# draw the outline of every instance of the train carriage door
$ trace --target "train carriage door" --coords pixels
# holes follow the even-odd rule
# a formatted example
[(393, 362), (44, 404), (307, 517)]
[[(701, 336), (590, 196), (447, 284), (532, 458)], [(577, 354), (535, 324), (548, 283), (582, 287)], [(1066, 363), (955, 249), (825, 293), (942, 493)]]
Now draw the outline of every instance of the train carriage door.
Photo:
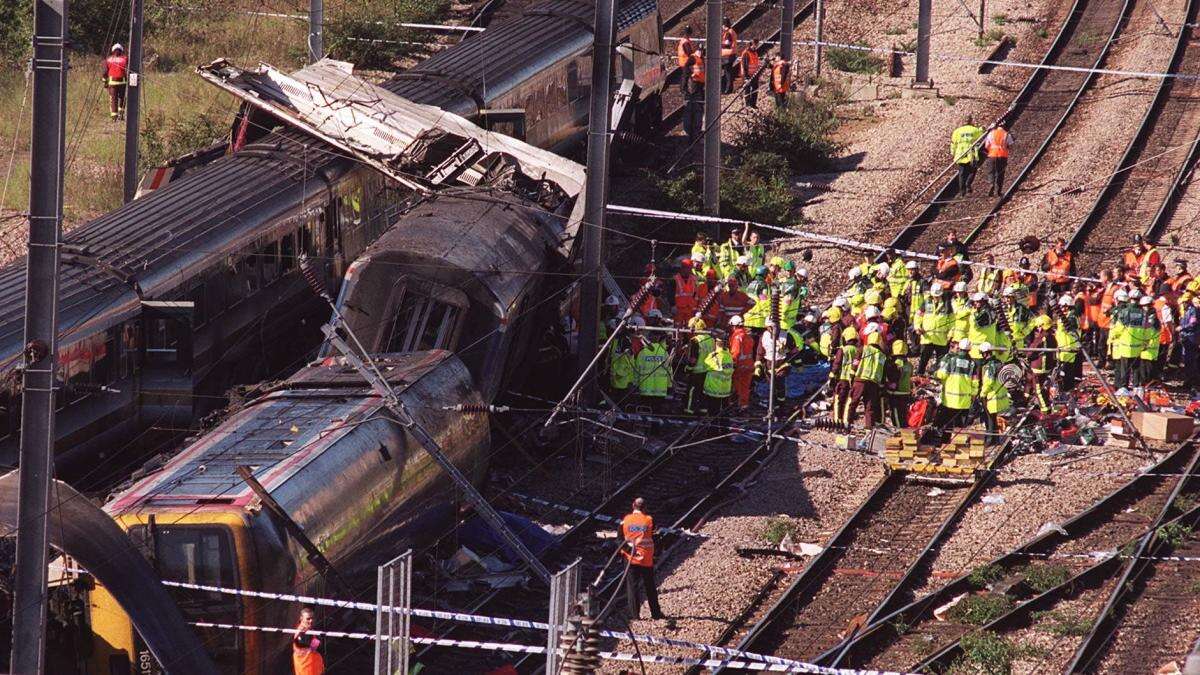
[(340, 215), (340, 199), (332, 198), (326, 205), (322, 217), (327, 248), (326, 254), (332, 262), (329, 272), (334, 279), (340, 279), (344, 272), (346, 262), (342, 237), (343, 233)]
[(194, 305), (189, 301), (142, 301), (141, 388), (143, 411), (173, 416), (184, 415), (183, 420), (190, 419), (193, 395), (193, 374), (192, 313)]

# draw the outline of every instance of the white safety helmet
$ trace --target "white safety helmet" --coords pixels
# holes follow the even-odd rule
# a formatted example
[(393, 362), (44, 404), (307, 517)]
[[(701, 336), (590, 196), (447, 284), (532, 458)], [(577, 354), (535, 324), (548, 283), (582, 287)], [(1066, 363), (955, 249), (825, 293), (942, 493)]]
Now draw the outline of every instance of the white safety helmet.
[(1062, 307), (1068, 307), (1073, 305), (1074, 301), (1072, 297), (1068, 295), (1062, 295), (1058, 301), (1058, 305)]
[(815, 323), (816, 321), (816, 316), (810, 313), (805, 315), (803, 320), (806, 322)]
[(808, 278), (808, 272), (806, 268), (798, 268), (796, 271), (796, 276), (800, 278)]
[(647, 318), (661, 319), (663, 316), (662, 312), (657, 308), (651, 308), (647, 313)]
[(630, 325), (636, 327), (643, 327), (647, 324), (645, 320), (641, 314), (635, 314), (630, 318), (629, 323)]
[(832, 305), (833, 307), (844, 308), (848, 306), (848, 300), (844, 297), (838, 297), (833, 301)]
[(909, 260), (911, 261), (906, 262), (905, 267), (906, 269), (911, 270), (918, 268), (918, 263), (915, 261)]
[(849, 269), (848, 275), (850, 280), (856, 280), (861, 274), (861, 270), (856, 266)]
[(958, 281), (953, 286), (953, 292), (958, 293), (963, 292), (964, 294), (967, 290), (967, 284), (962, 281)]
[(1139, 300), (1139, 304), (1144, 306), (1147, 305), (1151, 305), (1153, 301), (1151, 297), (1147, 295), (1143, 295)]
[(737, 257), (736, 264), (741, 265), (749, 265), (749, 260), (748, 256), (742, 255)]
[(992, 346), (990, 342), (985, 341), (978, 346), (978, 350), (982, 353), (987, 353), (992, 350)]
[(743, 319), (741, 315), (733, 315), (729, 321), (730, 325), (734, 326), (743, 325)]
[(880, 262), (876, 267), (876, 272), (886, 274), (890, 272), (891, 268), (889, 264), (885, 262)]
[(1118, 302), (1126, 302), (1129, 298), (1128, 294), (1124, 289), (1118, 290), (1114, 293), (1114, 300)]
[(110, 53), (119, 50), (124, 52), (124, 48), (122, 44), (118, 43), (114, 43), (110, 49)]
[(867, 307), (865, 311), (865, 316), (868, 318), (873, 318), (878, 317), (880, 313), (878, 308), (872, 305)]
[(1131, 288), (1128, 293), (1128, 299), (1134, 300), (1140, 298), (1142, 295), (1141, 291), (1137, 288)]
[(695, 263), (702, 263), (706, 260), (706, 256), (702, 253), (696, 252), (691, 255), (691, 260)]
[(944, 289), (942, 285), (936, 283), (930, 287), (930, 293), (931, 297), (940, 297), (944, 294)]
[(609, 306), (619, 306), (620, 302), (616, 295), (612, 294), (607, 297), (604, 303)]
[(1002, 295), (1006, 297), (1010, 297), (1016, 294), (1017, 288), (1015, 285), (1007, 285), (1002, 290)]
[(986, 296), (984, 293), (977, 291), (971, 297), (971, 301), (976, 302), (981, 302), (986, 300)]
[(868, 335), (880, 332), (880, 327), (878, 323), (872, 322), (866, 325), (863, 330), (862, 335)]
[(970, 340), (966, 338), (961, 338), (958, 343), (958, 348), (961, 350), (967, 350), (970, 348), (971, 344)]

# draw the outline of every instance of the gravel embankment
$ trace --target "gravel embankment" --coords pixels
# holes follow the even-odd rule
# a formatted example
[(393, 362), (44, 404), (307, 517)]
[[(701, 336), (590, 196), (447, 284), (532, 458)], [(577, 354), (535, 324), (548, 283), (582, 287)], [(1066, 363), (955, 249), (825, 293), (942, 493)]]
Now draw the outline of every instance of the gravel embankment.
[[(763, 535), (768, 522), (786, 516), (795, 527), (794, 541), (820, 544), (829, 538), (861, 502), (883, 474), (882, 464), (872, 458), (829, 448), (798, 447), (788, 444), (740, 499), (723, 508), (699, 530), (710, 538), (686, 547), (659, 569), (660, 598), (664, 612), (675, 619), (676, 630), (669, 630), (665, 622), (646, 619), (633, 622), (634, 630), (711, 644), (746, 605), (775, 568), (785, 565), (799, 570), (804, 563), (780, 558), (742, 558), (735, 553), (738, 547), (768, 547)], [(811, 432), (805, 439), (832, 445), (832, 437), (820, 432)], [(695, 652), (655, 649), (653, 653), (694, 656)], [(678, 668), (647, 667), (647, 672), (679, 672)], [(607, 666), (606, 672), (619, 672), (620, 663)], [(622, 644), (619, 651), (631, 651), (631, 645)]]
[[(999, 261), (1015, 261), (1021, 256), (1015, 242), (1031, 233), (1046, 240), (1055, 236), (1069, 238), (1085, 217), (1118, 164), (1128, 144), (1134, 137), (1160, 83), (1158, 79), (1100, 74), (1085, 94), (1070, 117), (1012, 199), (1003, 208), (1001, 218), (988, 227), (972, 249), (977, 252), (988, 251), (996, 254)], [(1154, 9), (1173, 27), (1184, 20), (1184, 1), (1170, 0), (1163, 3), (1137, 3), (1102, 68), (1115, 70), (1166, 71), (1177, 38), (1160, 23)], [(1132, 231), (1142, 229), (1143, 225), (1130, 223), (1126, 225)]]

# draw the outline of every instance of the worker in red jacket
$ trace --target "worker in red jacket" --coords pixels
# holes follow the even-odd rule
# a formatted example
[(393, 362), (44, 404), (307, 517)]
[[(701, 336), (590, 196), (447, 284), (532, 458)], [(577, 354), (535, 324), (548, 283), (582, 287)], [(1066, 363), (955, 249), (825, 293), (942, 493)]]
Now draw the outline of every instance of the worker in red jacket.
[(112, 46), (109, 56), (103, 61), (102, 74), (103, 86), (108, 89), (110, 104), (110, 116), (112, 120), (123, 119), (125, 110), (125, 95), (128, 76), (128, 59), (121, 44), (117, 43)]
[(665, 618), (659, 605), (653, 565), (654, 553), (654, 532), (653, 519), (642, 511), (645, 501), (640, 497), (633, 499), (632, 511), (621, 520), (621, 533), (623, 540), (622, 555), (630, 562), (625, 577), (626, 597), (631, 618), (640, 619), (641, 594), (643, 590), (651, 610), (651, 617), (656, 620)]

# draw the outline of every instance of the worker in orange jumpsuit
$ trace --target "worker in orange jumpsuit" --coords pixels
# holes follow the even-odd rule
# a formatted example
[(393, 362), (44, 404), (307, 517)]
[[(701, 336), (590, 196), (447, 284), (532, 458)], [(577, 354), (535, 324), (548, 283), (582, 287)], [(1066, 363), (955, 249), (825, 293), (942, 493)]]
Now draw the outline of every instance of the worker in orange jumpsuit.
[(732, 377), (732, 383), (738, 411), (743, 412), (747, 410), (749, 406), (756, 351), (754, 339), (745, 328), (742, 316), (734, 315), (729, 320), (730, 329), (729, 346), (734, 362), (734, 369)]
[(306, 607), (301, 610), (299, 621), (294, 634), (292, 644), (292, 658), (294, 675), (322, 675), (325, 669), (323, 657), (318, 650), (321, 642), (317, 637), (309, 635), (308, 631), (312, 630), (314, 613), (312, 609)]
[(108, 56), (103, 63), (102, 74), (102, 81), (109, 94), (110, 108), (110, 119), (115, 120), (123, 118), (125, 110), (125, 98), (128, 73), (128, 59), (122, 45), (118, 43), (113, 45)]
[(652, 518), (643, 512), (644, 500), (639, 496), (633, 500), (632, 511), (621, 520), (621, 533), (623, 540), (621, 553), (630, 562), (625, 577), (626, 598), (631, 619), (640, 619), (641, 594), (644, 593), (649, 604), (653, 620), (666, 618), (659, 605), (653, 565), (654, 551), (654, 530)]

